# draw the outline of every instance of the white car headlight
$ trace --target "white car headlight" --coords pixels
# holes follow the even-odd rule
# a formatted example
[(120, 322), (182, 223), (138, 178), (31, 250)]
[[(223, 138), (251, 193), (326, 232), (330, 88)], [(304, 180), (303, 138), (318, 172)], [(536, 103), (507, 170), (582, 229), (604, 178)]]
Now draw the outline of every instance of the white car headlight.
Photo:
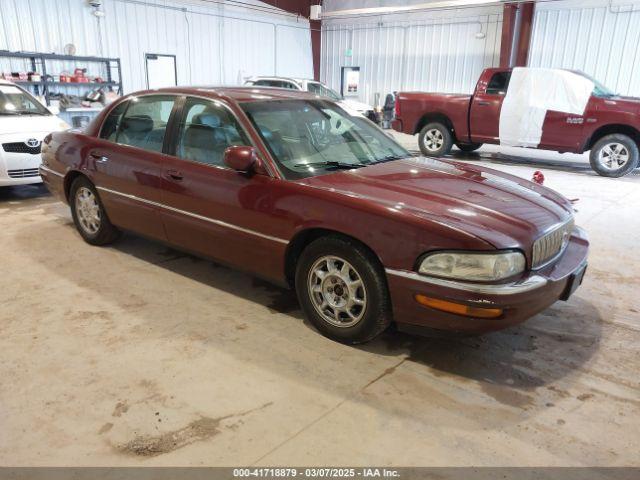
[(519, 252), (510, 251), (497, 253), (466, 253), (446, 252), (427, 255), (422, 261), (419, 267), (419, 273), (429, 275), (468, 281), (495, 281), (508, 278), (524, 271), (526, 263), (524, 255)]

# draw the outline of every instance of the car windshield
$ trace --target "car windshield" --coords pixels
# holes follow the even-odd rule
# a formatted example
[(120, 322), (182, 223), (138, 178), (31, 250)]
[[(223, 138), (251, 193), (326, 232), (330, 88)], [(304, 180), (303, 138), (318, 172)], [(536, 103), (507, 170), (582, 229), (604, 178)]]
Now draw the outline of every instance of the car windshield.
[(342, 97), (338, 93), (322, 84), (318, 82), (307, 82), (307, 90), (312, 93), (329, 98), (335, 101), (341, 101)]
[(49, 115), (50, 113), (44, 106), (28, 93), (16, 86), (12, 85), (0, 85), (0, 115)]
[(408, 157), (410, 153), (368, 120), (351, 116), (333, 102), (322, 100), (273, 100), (269, 101), (243, 103), (242, 107), (268, 147), (286, 178), (293, 179), (320, 175), (342, 169), (354, 169), (377, 163)]

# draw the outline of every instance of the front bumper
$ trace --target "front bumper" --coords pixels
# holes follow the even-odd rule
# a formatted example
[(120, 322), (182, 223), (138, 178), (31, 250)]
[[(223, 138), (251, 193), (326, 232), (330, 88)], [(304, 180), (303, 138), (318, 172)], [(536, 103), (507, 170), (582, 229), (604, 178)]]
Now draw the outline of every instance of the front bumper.
[[(541, 269), (514, 283), (495, 285), (450, 281), (426, 277), (410, 271), (387, 269), (387, 278), (393, 306), (394, 317), (400, 328), (405, 327), (424, 328), (435, 330), (474, 334), (497, 330), (523, 322), (561, 299), (566, 300), (574, 283), (573, 275), (586, 267), (589, 243), (585, 231), (576, 227), (563, 254), (556, 262)], [(492, 319), (474, 318), (445, 312), (421, 305), (415, 299), (415, 295), (423, 295), (478, 308), (499, 308), (503, 310), (502, 316)], [(581, 277), (574, 281), (581, 282)]]
[(32, 176), (21, 178), (12, 178), (5, 176), (0, 175), (0, 187), (17, 186), (22, 185), (26, 185), (42, 183), (42, 179), (38, 176)]
[(5, 150), (5, 144), (10, 144), (21, 143), (27, 138), (33, 137), (39, 139), (45, 135), (41, 133), (29, 134), (0, 134), (0, 187), (34, 184), (43, 182), (38, 173), (38, 168), (41, 162), (41, 153), (18, 152)]

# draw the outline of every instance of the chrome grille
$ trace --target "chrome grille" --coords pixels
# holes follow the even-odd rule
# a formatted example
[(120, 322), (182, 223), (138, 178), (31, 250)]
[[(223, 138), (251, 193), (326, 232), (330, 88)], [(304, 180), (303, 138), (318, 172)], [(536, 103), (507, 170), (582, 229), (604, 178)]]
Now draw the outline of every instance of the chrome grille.
[(541, 267), (548, 263), (561, 253), (566, 246), (573, 230), (574, 226), (574, 219), (572, 218), (567, 222), (558, 226), (535, 241), (533, 248), (532, 264), (534, 269)]
[(26, 153), (34, 155), (41, 153), (41, 144), (34, 147), (29, 146), (23, 142), (13, 142), (11, 143), (3, 143), (2, 145), (5, 152), (14, 153)]
[(30, 168), (28, 169), (18, 169), (8, 170), (8, 176), (11, 178), (22, 178), (38, 176), (39, 174), (39, 168)]

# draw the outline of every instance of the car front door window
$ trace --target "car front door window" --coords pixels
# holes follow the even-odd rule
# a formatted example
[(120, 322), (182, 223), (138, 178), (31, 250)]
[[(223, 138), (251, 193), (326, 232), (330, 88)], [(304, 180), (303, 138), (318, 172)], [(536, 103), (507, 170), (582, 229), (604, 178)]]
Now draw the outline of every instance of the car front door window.
[(231, 146), (249, 144), (246, 136), (232, 114), (225, 108), (215, 104), (211, 101), (197, 98), (187, 98), (184, 108), (183, 121), (180, 123), (176, 146), (176, 156), (184, 159), (215, 166), (224, 166), (224, 151)]

